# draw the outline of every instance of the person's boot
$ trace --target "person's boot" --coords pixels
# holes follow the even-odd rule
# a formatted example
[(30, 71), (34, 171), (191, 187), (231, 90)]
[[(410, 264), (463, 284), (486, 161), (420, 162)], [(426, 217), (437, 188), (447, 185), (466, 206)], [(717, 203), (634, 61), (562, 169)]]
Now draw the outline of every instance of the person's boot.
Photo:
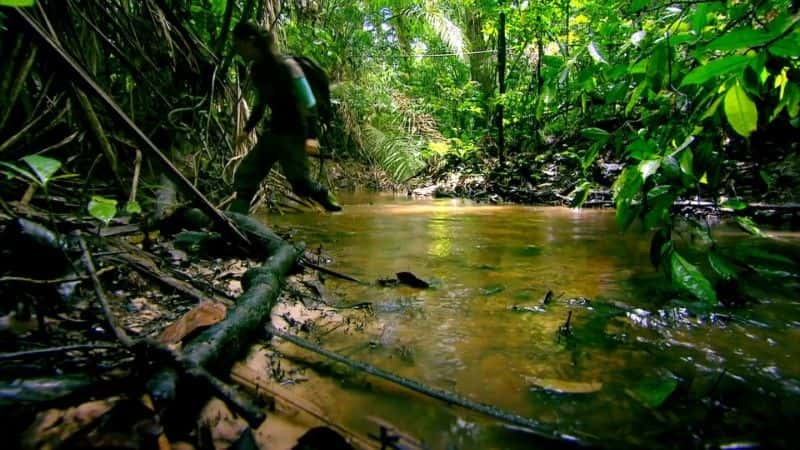
[(328, 211), (341, 211), (342, 209), (341, 205), (338, 202), (335, 196), (332, 192), (328, 191), (325, 197), (322, 197), (319, 201), (322, 206)]

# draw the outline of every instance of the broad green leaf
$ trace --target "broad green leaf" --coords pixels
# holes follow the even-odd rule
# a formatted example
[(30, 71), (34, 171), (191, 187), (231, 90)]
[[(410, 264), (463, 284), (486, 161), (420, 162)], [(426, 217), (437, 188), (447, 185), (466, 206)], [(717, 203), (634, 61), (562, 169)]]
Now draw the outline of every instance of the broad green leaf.
[(739, 83), (737, 83), (729, 89), (725, 96), (724, 105), (724, 110), (729, 123), (736, 132), (744, 137), (749, 137), (751, 133), (757, 129), (758, 116), (758, 112), (754, 103), (747, 95)]
[(138, 202), (134, 200), (135, 201), (130, 201), (126, 203), (125, 209), (128, 214), (141, 214), (142, 210), (141, 206)]
[(602, 146), (600, 142), (595, 142), (589, 149), (584, 157), (581, 162), (582, 169), (585, 170), (589, 168), (594, 162)]
[(717, 304), (716, 293), (708, 279), (701, 273), (697, 267), (687, 261), (677, 252), (672, 252), (671, 257), (670, 265), (673, 283), (682, 289), (686, 290), (700, 300), (708, 304)]
[(649, 230), (662, 227), (669, 223), (671, 215), (671, 208), (676, 198), (676, 194), (667, 194), (651, 199), (648, 205), (649, 209), (644, 217), (643, 222), (645, 230)]
[(751, 218), (738, 216), (737, 215), (736, 220), (737, 224), (746, 232), (755, 236), (763, 236), (764, 234)]
[(800, 56), (800, 35), (795, 33), (780, 40), (768, 47), (769, 52), (778, 57), (791, 58), (795, 58)]
[(651, 0), (633, 0), (631, 4), (630, 11), (633, 12), (637, 12), (643, 9), (651, 3)]
[(611, 135), (606, 131), (602, 129), (594, 127), (590, 127), (586, 128), (583, 128), (580, 132), (583, 136), (589, 139), (599, 142), (603, 143), (607, 142)]
[(708, 260), (710, 265), (720, 277), (726, 280), (730, 280), (738, 277), (738, 272), (735, 266), (725, 257), (713, 251), (708, 253)]
[(110, 199), (99, 196), (92, 196), (91, 200), (88, 206), (88, 210), (91, 216), (101, 221), (107, 225), (115, 216), (117, 212), (117, 199)]
[(626, 106), (625, 113), (626, 115), (630, 115), (632, 110), (636, 105), (647, 87), (647, 82), (641, 82), (634, 90), (632, 93), (628, 103)]
[(61, 162), (55, 159), (37, 155), (28, 155), (22, 158), (31, 168), (37, 176), (42, 185), (46, 185), (61, 166)]
[(721, 36), (712, 42), (706, 47), (705, 51), (727, 51), (754, 47), (765, 44), (774, 38), (775, 34), (766, 32), (766, 31), (744, 27), (729, 32)]
[(747, 207), (747, 203), (741, 200), (737, 199), (729, 199), (725, 201), (724, 201), (721, 206), (725, 208), (729, 208), (735, 210), (739, 210), (746, 209)]
[(656, 378), (645, 378), (631, 389), (626, 389), (626, 392), (634, 398), (650, 408), (657, 408), (661, 406), (677, 388), (678, 384), (674, 378), (666, 378), (662, 379)]
[(650, 59), (647, 67), (646, 78), (651, 88), (655, 92), (659, 92), (662, 88), (664, 79), (668, 70), (669, 47), (663, 43), (658, 45), (657, 45)]
[(21, 7), (32, 6), (35, 4), (35, 0), (0, 0), (0, 6), (10, 6)]
[(20, 177), (24, 178), (32, 183), (36, 184), (40, 183), (37, 177), (32, 173), (28, 170), (22, 168), (10, 163), (0, 161), (0, 165), (10, 170), (12, 172), (4, 171), (7, 178), (10, 179), (16, 177)]
[(574, 195), (570, 206), (574, 208), (580, 208), (584, 204), (587, 199), (590, 192), (591, 186), (591, 182), (585, 181), (573, 190)]
[(692, 25), (694, 31), (699, 34), (708, 22), (707, 18), (708, 14), (708, 5), (705, 3), (701, 3), (696, 6), (695, 12), (691, 19)]
[(720, 75), (726, 74), (740, 69), (746, 66), (753, 58), (741, 55), (732, 55), (708, 63), (696, 68), (687, 74), (682, 81), (681, 86), (696, 84), (702, 84), (709, 80)]
[(680, 167), (682, 172), (690, 176), (694, 176), (693, 169), (693, 152), (688, 148), (683, 150), (681, 154), (680, 161)]
[(648, 141), (641, 139), (637, 139), (627, 146), (625, 150), (627, 151), (630, 157), (638, 160), (642, 160), (647, 159), (651, 157), (656, 153), (657, 149), (656, 145), (652, 141)]
[(643, 180), (638, 168), (629, 166), (624, 169), (617, 179), (612, 187), (617, 208), (616, 213), (617, 222), (621, 229), (626, 230), (637, 216), (631, 208), (631, 207), (634, 198), (639, 192), (643, 184)]

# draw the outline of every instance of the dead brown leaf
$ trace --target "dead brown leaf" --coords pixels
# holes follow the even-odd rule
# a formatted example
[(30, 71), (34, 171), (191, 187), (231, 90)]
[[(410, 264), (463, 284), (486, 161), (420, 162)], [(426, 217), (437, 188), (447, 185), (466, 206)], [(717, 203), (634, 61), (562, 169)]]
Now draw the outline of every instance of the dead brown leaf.
[(226, 307), (221, 304), (208, 301), (203, 301), (197, 306), (185, 314), (175, 322), (170, 325), (164, 330), (159, 339), (162, 343), (169, 344), (173, 344), (177, 343), (194, 331), (202, 327), (207, 327), (222, 321), (226, 315)]

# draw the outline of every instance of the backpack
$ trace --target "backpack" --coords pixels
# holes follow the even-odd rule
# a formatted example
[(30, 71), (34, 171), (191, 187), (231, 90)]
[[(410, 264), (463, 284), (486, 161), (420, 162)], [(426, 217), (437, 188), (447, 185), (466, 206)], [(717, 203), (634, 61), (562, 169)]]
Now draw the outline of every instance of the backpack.
[(316, 106), (319, 117), (319, 121), (320, 125), (329, 125), (332, 118), (332, 109), (329, 84), (329, 79), (324, 69), (315, 61), (309, 57), (293, 55), (291, 57), (296, 61), (301, 68), (311, 88), (313, 94), (316, 100)]

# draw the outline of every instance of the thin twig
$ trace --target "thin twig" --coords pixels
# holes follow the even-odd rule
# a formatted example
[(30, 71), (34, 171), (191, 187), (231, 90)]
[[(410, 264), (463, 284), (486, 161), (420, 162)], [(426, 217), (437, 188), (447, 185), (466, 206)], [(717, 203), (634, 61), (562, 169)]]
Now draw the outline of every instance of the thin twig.
[(82, 258), (86, 269), (94, 285), (95, 291), (109, 325), (117, 338), (124, 346), (129, 347), (133, 346), (134, 342), (116, 323), (108, 302), (103, 288), (101, 284), (90, 253), (83, 238), (79, 236), (78, 240), (83, 253)]
[(103, 349), (118, 349), (122, 348), (116, 345), (102, 344), (81, 344), (77, 345), (70, 345), (66, 346), (41, 349), (0, 354), (0, 361), (4, 361), (26, 359), (33, 359), (75, 351), (89, 351)]

